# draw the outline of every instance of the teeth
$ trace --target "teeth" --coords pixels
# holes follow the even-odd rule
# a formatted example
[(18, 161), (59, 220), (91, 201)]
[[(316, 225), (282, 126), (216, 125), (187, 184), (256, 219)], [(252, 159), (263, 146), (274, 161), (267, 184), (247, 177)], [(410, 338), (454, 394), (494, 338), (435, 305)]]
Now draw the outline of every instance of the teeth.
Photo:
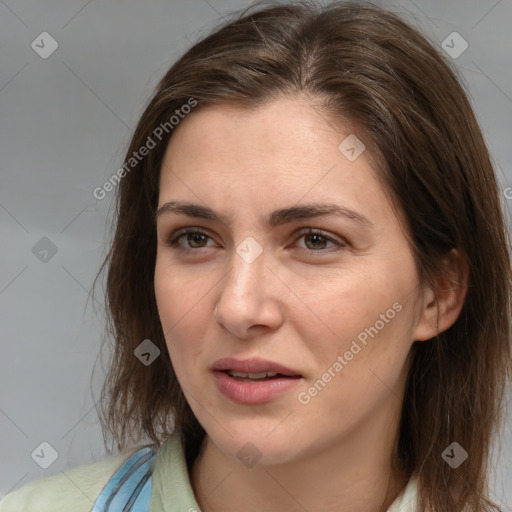
[(253, 379), (262, 379), (268, 377), (273, 377), (279, 374), (276, 372), (268, 372), (250, 373), (240, 372), (228, 370), (228, 374), (234, 377), (246, 378)]

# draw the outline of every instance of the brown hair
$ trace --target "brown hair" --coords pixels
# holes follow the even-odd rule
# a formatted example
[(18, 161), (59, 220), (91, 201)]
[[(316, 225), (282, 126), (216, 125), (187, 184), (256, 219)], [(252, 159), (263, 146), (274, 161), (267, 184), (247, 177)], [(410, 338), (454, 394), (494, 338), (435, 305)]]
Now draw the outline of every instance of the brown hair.
[[(108, 330), (114, 341), (112, 360), (102, 392), (101, 417), (103, 430), (112, 433), (119, 449), (126, 446), (128, 436), (145, 434), (160, 444), (176, 430), (183, 437), (189, 462), (194, 458), (205, 432), (192, 412), (180, 388), (169, 357), (156, 306), (153, 280), (157, 242), (154, 215), (158, 202), (160, 165), (173, 129), (168, 120), (190, 100), (198, 102), (191, 114), (211, 104), (235, 104), (243, 108), (256, 107), (282, 95), (304, 95), (314, 101), (316, 108), (332, 121), (347, 119), (361, 128), (365, 142), (380, 159), (379, 176), (405, 216), (421, 280), (434, 284), (442, 269), (442, 256), (454, 247), (464, 253), (469, 266), (469, 284), (462, 311), (454, 325), (431, 340), (414, 343), (395, 456), (397, 467), (408, 477), (419, 477), (420, 508), (434, 511), (493, 510), (500, 509), (486, 498), (491, 441), (501, 425), (504, 393), (511, 369), (510, 320), (511, 271), (508, 235), (500, 202), (500, 196), (489, 154), (469, 101), (453, 69), (427, 39), (394, 14), (373, 5), (335, 2), (324, 7), (302, 1), (288, 4), (253, 5), (221, 25), (185, 53), (166, 73), (138, 123), (126, 156), (127, 161), (151, 138), (158, 143), (119, 181), (114, 240), (97, 277), (108, 264), (107, 293)], [(442, 460), (441, 453), (455, 440), (469, 453), (469, 458), (455, 470)], [(134, 349), (148, 337), (162, 353), (150, 366), (144, 366), (134, 355)]]

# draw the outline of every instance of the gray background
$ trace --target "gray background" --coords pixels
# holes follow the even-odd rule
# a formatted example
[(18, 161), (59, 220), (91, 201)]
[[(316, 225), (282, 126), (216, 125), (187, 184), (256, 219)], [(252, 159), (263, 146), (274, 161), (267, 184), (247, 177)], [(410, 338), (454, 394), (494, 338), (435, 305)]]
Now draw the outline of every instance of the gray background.
[[(103, 323), (101, 285), (95, 299), (85, 302), (109, 240), (109, 219), (114, 191), (101, 201), (91, 195), (94, 188), (102, 185), (121, 165), (130, 135), (157, 82), (175, 59), (228, 12), (250, 4), (239, 0), (115, 0), (7, 0), (0, 3), (0, 220), (2, 227), (0, 291), (2, 350), (0, 380), (0, 429), (2, 433), (0, 460), (0, 496), (30, 481), (105, 457), (95, 406), (104, 373), (98, 357)], [(462, 73), (497, 167), (508, 217), (512, 199), (512, 120), (512, 0), (457, 1), (435, 0), (402, 0), (394, 2), (377, 2), (398, 11), (439, 45), (455, 30), (468, 42), (468, 49), (453, 61)], [(508, 509), (512, 503), (512, 433), (509, 407), (507, 427), (500, 453), (496, 456), (497, 470), (491, 497)], [(41, 442), (48, 442), (59, 455), (47, 469), (40, 468), (31, 455)], [(44, 60), (30, 44), (46, 31), (59, 43), (56, 51)], [(57, 252), (36, 256), (33, 246), (45, 248), (43, 237), (50, 239)]]

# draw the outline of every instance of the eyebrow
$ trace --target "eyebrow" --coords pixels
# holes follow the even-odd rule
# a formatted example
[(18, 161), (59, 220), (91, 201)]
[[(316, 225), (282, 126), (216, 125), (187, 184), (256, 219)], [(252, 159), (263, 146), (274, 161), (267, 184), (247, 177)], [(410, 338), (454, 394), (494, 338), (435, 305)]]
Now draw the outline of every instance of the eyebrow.
[[(329, 215), (336, 215), (354, 221), (364, 228), (373, 228), (373, 223), (363, 215), (340, 205), (334, 204), (327, 204), (313, 203), (275, 210), (265, 217), (265, 221), (270, 227), (274, 227), (294, 221)], [(169, 201), (164, 204), (154, 212), (154, 217), (155, 221), (163, 215), (175, 214), (176, 215), (185, 215), (189, 217), (205, 219), (221, 223), (229, 227), (231, 226), (231, 222), (229, 218), (216, 212), (208, 207), (188, 202), (176, 201)]]

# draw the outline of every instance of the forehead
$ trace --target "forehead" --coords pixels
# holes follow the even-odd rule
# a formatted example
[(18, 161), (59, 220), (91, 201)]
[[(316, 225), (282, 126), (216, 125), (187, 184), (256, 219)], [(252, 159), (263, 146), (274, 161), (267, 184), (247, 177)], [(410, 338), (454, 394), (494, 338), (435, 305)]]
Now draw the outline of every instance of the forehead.
[(164, 156), (160, 177), (160, 191), (159, 206), (170, 200), (178, 199), (196, 203), (214, 204), (217, 211), (231, 211), (233, 205), (238, 204), (247, 208), (274, 210), (276, 206), (316, 202), (341, 203), (352, 211), (366, 203), (367, 216), (380, 215), (388, 200), (373, 168), (374, 162), (368, 150), (364, 149), (358, 158), (351, 160), (340, 148), (348, 137), (356, 137), (349, 124), (333, 123), (323, 112), (302, 98), (281, 98), (254, 109), (243, 108), (233, 105), (217, 105), (207, 106), (188, 115), (174, 131)]
[[(268, 172), (275, 180), (282, 176), (289, 176), (296, 170), (304, 177), (326, 171), (334, 165), (346, 160), (337, 147), (351, 132), (351, 125), (336, 126), (316, 106), (300, 97), (282, 97), (255, 108), (245, 108), (230, 104), (219, 104), (203, 107), (186, 116), (174, 130), (163, 159), (162, 176), (169, 167), (173, 172), (186, 166), (189, 171), (200, 170), (215, 171), (216, 175), (229, 172), (231, 179), (240, 176), (247, 178), (253, 172), (263, 179)], [(361, 168), (360, 162), (355, 164), (348, 167)], [(367, 160), (366, 156), (363, 152), (361, 160)]]

